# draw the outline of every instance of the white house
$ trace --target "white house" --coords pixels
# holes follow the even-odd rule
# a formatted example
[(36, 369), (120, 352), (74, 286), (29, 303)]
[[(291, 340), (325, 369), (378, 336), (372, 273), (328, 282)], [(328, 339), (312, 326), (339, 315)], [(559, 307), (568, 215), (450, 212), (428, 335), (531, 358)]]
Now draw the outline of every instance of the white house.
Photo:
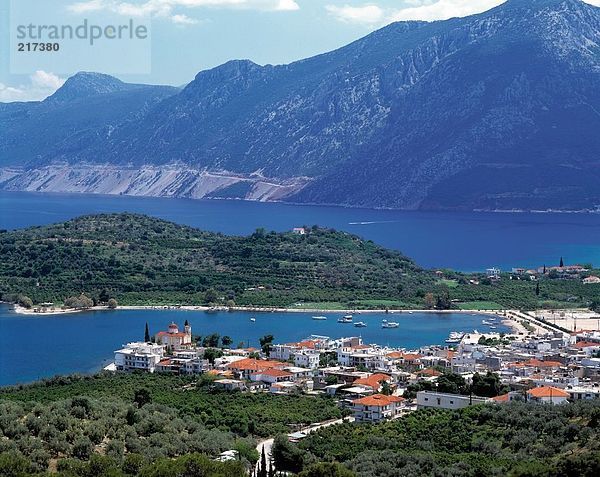
[(165, 355), (165, 346), (153, 343), (133, 342), (128, 344), (123, 348), (115, 352), (115, 368), (119, 371), (127, 371), (140, 370), (150, 372), (154, 372), (158, 364)]
[(318, 368), (320, 363), (320, 352), (313, 350), (303, 350), (303, 351), (293, 353), (295, 366), (312, 369)]
[(403, 406), (404, 398), (396, 396), (391, 396), (380, 394), (375, 394), (357, 399), (352, 402), (352, 409), (356, 422), (378, 422), (396, 417), (401, 413)]
[(490, 399), (476, 396), (466, 396), (447, 393), (439, 393), (431, 391), (421, 391), (417, 393), (417, 409), (429, 407), (441, 409), (449, 409), (453, 410), (465, 408), (471, 405), (486, 403)]

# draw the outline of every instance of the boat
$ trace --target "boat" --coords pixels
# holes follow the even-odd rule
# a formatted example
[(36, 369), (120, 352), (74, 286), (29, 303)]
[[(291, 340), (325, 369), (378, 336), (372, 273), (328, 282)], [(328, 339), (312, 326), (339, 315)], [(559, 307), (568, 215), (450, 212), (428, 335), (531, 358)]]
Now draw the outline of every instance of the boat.
[(460, 343), (465, 334), (466, 333), (459, 332), (455, 332), (455, 331), (450, 333), (449, 338), (444, 341), (447, 343)]
[(313, 320), (322, 321), (327, 320), (327, 317), (323, 316), (313, 316), (312, 318)]
[(413, 311), (410, 311), (407, 313), (412, 314), (413, 314)]
[(498, 327), (496, 326), (490, 326), (490, 329), (495, 329)]
[(486, 325), (492, 325), (493, 323), (493, 322), (485, 320), (483, 320), (482, 323)]
[(382, 328), (397, 328), (399, 327), (399, 323), (395, 322), (389, 322), (386, 320), (385, 319), (382, 323)]
[(338, 323), (351, 323), (353, 322), (353, 318), (352, 315), (345, 315), (337, 320)]
[(251, 317), (250, 320), (252, 322), (256, 322), (256, 318), (255, 317)]
[(360, 328), (368, 327), (366, 326), (368, 325), (364, 322), (361, 321), (359, 322), (354, 323), (354, 326)]

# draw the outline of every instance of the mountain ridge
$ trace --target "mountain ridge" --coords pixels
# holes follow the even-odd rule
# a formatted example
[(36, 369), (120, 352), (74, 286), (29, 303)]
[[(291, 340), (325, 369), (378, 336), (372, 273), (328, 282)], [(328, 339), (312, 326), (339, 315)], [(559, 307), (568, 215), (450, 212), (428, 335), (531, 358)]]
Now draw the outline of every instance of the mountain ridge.
[[(285, 65), (258, 65), (248, 60), (234, 60), (200, 73), (186, 87), (151, 104), (141, 112), (110, 126), (110, 134), (86, 131), (74, 146), (70, 137), (36, 158), (46, 167), (63, 162), (88, 167), (161, 168), (179, 165), (188, 170), (239, 176), (250, 182), (257, 175), (275, 183), (292, 181), (299, 185), (276, 198), (293, 202), (407, 209), (556, 209), (571, 210), (594, 209), (600, 205), (598, 154), (600, 142), (595, 133), (600, 127), (600, 9), (576, 0), (511, 0), (482, 14), (436, 22), (397, 22), (337, 50)], [(0, 182), (0, 187), (15, 189), (31, 187), (22, 175)], [(232, 184), (212, 188), (199, 186), (207, 198)], [(240, 198), (253, 198), (253, 184)], [(197, 197), (188, 190), (182, 196)]]

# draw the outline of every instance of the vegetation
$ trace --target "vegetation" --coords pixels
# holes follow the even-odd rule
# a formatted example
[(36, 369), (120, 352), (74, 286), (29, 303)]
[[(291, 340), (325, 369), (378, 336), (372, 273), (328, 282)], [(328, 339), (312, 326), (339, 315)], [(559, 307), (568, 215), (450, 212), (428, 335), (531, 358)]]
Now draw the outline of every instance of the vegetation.
[(305, 237), (289, 233), (269, 233), (261, 229), (246, 238), (201, 231), (141, 215), (116, 214), (83, 217), (59, 224), (4, 233), (0, 234), (0, 291), (4, 300), (15, 301), (19, 295), (25, 295), (35, 303), (52, 302), (84, 307), (114, 299), (121, 305), (172, 304), (221, 304), (287, 306), (300, 302), (334, 302), (349, 305), (358, 300), (396, 300), (411, 306), (422, 306), (424, 292), (436, 287), (433, 276), (399, 253), (386, 249), (347, 233), (313, 227)]
[[(211, 389), (209, 380), (197, 382), (191, 378), (175, 376), (139, 374), (57, 377), (31, 385), (0, 389), (0, 475), (19, 476), (43, 472), (50, 468), (57, 469), (65, 476), (111, 475), (119, 477), (123, 475), (155, 476), (188, 475), (242, 476), (259, 458), (253, 437), (286, 433), (308, 423), (340, 417), (340, 412), (332, 400), (311, 397), (219, 392)], [(219, 464), (199, 454), (213, 458), (223, 451), (231, 449), (239, 451), (240, 461), (229, 464)], [(197, 470), (186, 474), (188, 468), (203, 469), (204, 474)]]
[(270, 306), (335, 309), (361, 308), (498, 309), (521, 309), (586, 307), (600, 309), (600, 284), (583, 284), (579, 278), (563, 279), (550, 273), (535, 283), (527, 279), (510, 280), (508, 274), (495, 282), (480, 274), (464, 274), (445, 270), (441, 279), (432, 272), (421, 269), (405, 256), (348, 233), (313, 227), (304, 235), (268, 232), (262, 229), (247, 237), (226, 236), (222, 234), (206, 232), (141, 215), (114, 214), (81, 217), (61, 224), (0, 233), (0, 298), (30, 308), (36, 304), (52, 302), (76, 308), (86, 308), (99, 303), (113, 308), (119, 305), (187, 305), (210, 304), (225, 306)]
[(252, 436), (265, 437), (292, 430), (298, 426), (341, 417), (341, 412), (332, 399), (303, 396), (280, 396), (235, 392), (223, 392), (212, 389), (212, 380), (194, 377), (156, 374), (115, 374), (102, 373), (94, 375), (59, 377), (29, 385), (4, 388), (0, 388), (0, 401), (35, 402), (45, 404), (78, 397), (92, 397), (98, 399), (116, 399), (121, 402), (159, 405), (174, 409), (181, 418), (190, 419), (209, 428), (215, 428), (242, 436)]
[(347, 424), (321, 429), (286, 451), (307, 468), (316, 461), (341, 463), (361, 477), (378, 476), (437, 476), (441, 475), (464, 476), (564, 476), (569, 477), (598, 475), (600, 468), (600, 402), (581, 402), (563, 406), (553, 406), (513, 402), (509, 404), (476, 406), (457, 411), (444, 411), (429, 409), (420, 410), (398, 420), (375, 425)]

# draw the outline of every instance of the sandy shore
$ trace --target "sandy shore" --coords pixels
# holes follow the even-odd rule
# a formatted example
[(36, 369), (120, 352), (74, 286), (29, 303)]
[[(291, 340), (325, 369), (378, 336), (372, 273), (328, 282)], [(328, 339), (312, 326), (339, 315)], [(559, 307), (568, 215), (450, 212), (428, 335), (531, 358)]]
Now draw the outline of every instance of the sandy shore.
[[(137, 310), (166, 310), (199, 311), (206, 312), (215, 311), (239, 311), (244, 312), (267, 313), (277, 312), (286, 313), (309, 313), (332, 314), (358, 314), (385, 313), (386, 309), (356, 309), (336, 310), (312, 308), (313, 309), (295, 308), (244, 307), (238, 306), (229, 308), (223, 307), (193, 306), (119, 306), (114, 310), (110, 309), (106, 306), (97, 306), (85, 309), (73, 309), (51, 308), (43, 311), (35, 307), (31, 310), (18, 305), (14, 305), (15, 312), (19, 314), (30, 315), (52, 315), (93, 311)], [(447, 314), (458, 313), (480, 315), (491, 315), (496, 316), (501, 315), (502, 312), (490, 310), (444, 310), (397, 309), (395, 310), (387, 310), (387, 314), (405, 314), (420, 313)]]
[(584, 330), (591, 331), (600, 330), (600, 314), (591, 311), (587, 309), (577, 309), (575, 310), (539, 310), (533, 313), (537, 318), (542, 318), (551, 323), (561, 327), (570, 331), (580, 331)]

